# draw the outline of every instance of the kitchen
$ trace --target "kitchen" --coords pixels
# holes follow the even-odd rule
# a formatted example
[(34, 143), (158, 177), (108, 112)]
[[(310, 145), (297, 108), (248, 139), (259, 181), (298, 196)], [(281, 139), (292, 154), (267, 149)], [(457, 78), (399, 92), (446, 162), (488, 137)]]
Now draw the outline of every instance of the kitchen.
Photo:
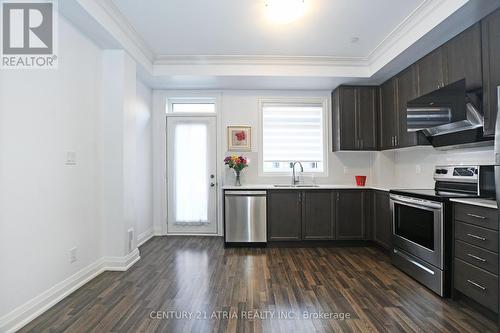
[[(500, 0), (386, 0), (382, 3), (340, 0), (177, 1), (91, 0), (63, 1), (39, 0), (52, 6), (54, 68), (0, 68), (0, 151), (6, 156), (0, 160), (0, 234), (2, 275), (0, 285), (0, 332), (115, 332), (206, 332), (498, 332), (500, 285), (499, 277), (500, 127)], [(15, 21), (17, 5), (1, 0), (4, 17)], [(36, 3), (32, 10), (48, 15)], [(46, 35), (32, 32), (44, 44)], [(2, 38), (16, 41), (15, 33)]]

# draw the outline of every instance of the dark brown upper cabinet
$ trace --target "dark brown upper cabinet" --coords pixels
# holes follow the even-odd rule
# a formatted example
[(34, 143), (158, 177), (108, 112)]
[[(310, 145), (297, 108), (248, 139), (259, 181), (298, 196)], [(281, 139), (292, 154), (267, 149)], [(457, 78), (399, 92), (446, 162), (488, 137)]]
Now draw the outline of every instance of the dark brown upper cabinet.
[(413, 132), (407, 132), (407, 103), (418, 96), (418, 88), (417, 84), (418, 80), (418, 75), (417, 71), (419, 66), (411, 66), (398, 75), (396, 80), (397, 82), (397, 89), (396, 87), (397, 95), (398, 119), (398, 133), (395, 142), (395, 147), (400, 148), (414, 146), (428, 143), (421, 133)]
[(414, 65), (417, 69), (418, 78), (415, 79), (418, 81), (418, 89), (415, 90), (415, 97), (424, 95), (441, 88), (445, 86), (445, 53), (442, 47), (440, 47), (427, 55), (420, 60)]
[(485, 18), (481, 23), (482, 37), (483, 95), (484, 125), (484, 134), (489, 136), (494, 135), (498, 104), (497, 95), (497, 88), (500, 84), (500, 10), (498, 10)]
[(472, 26), (449, 41), (443, 47), (446, 66), (445, 71), (446, 76), (445, 83), (450, 84), (458, 81), (464, 79), (466, 80), (466, 89), (469, 91), (481, 88), (483, 84), (482, 80), (481, 39), (481, 26), (479, 22)]
[(377, 131), (378, 95), (377, 87), (367, 87), (341, 86), (332, 92), (332, 107), (333, 115), (332, 119), (333, 123), (333, 151), (349, 150), (353, 151), (368, 150), (377, 150)]
[(380, 98), (378, 125), (379, 125), (378, 132), (378, 136), (379, 148), (382, 150), (396, 148), (396, 138), (399, 132), (398, 125), (397, 89), (397, 82), (395, 78), (392, 78), (381, 85), (379, 94)]

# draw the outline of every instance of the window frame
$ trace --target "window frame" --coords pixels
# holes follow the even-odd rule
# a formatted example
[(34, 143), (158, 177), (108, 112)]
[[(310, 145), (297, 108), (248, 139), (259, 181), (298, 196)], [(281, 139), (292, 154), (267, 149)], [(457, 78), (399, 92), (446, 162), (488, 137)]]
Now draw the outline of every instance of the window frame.
[(263, 108), (265, 104), (297, 105), (298, 106), (316, 104), (322, 106), (322, 115), (323, 159), (323, 171), (313, 172), (310, 171), (301, 173), (306, 176), (310, 176), (314, 175), (315, 178), (321, 178), (328, 177), (328, 168), (329, 137), (330, 139), (329, 132), (329, 101), (328, 97), (281, 97), (279, 98), (260, 98), (258, 103), (259, 111), (259, 145), (258, 158), (259, 162), (258, 171), (258, 175), (262, 177), (289, 177), (291, 173), (291, 169), (288, 171), (264, 171), (264, 163), (263, 158), (264, 154), (263, 125)]
[[(165, 111), (167, 116), (174, 116), (172, 115), (181, 116), (212, 116), (217, 114), (217, 97), (187, 96), (185, 97), (166, 97), (166, 109)], [(173, 104), (214, 104), (214, 112), (173, 112)]]

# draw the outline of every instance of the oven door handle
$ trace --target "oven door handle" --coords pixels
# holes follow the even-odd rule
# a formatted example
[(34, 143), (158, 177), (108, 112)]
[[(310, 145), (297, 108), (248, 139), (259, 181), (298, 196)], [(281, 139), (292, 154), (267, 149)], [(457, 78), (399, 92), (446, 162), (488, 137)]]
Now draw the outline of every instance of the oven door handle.
[(398, 198), (391, 197), (391, 200), (395, 203), (396, 203), (407, 206), (412, 207), (419, 209), (425, 209), (423, 210), (433, 211), (442, 210), (442, 205), (440, 204), (436, 204), (428, 203), (430, 204), (425, 203), (425, 204), (418, 203), (402, 200)]

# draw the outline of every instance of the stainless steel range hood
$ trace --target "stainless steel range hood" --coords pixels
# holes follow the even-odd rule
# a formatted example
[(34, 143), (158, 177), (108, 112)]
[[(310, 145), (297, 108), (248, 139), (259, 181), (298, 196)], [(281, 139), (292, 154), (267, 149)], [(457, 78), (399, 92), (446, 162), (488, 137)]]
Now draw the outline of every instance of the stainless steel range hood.
[(465, 80), (461, 80), (435, 91), (411, 101), (407, 105), (407, 130), (410, 132), (421, 131), (429, 140), (433, 146), (442, 148), (458, 146), (462, 147), (467, 146), (482, 146), (490, 143), (491, 138), (484, 138), (483, 133), (484, 118), (481, 112), (481, 91), (472, 92), (466, 93)]

